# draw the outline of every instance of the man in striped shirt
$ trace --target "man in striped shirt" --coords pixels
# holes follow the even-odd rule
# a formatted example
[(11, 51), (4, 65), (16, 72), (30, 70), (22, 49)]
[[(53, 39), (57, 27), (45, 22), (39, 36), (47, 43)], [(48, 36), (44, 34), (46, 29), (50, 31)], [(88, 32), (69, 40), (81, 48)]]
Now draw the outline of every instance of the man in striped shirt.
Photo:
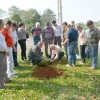
[[(42, 31), (42, 42), (44, 43), (45, 47), (45, 53), (47, 58), (49, 58), (48, 49), (48, 45), (55, 43), (54, 42), (55, 35), (54, 32), (53, 28), (51, 27), (49, 22), (47, 22), (45, 27)], [(51, 49), (50, 51), (50, 56), (51, 54)]]

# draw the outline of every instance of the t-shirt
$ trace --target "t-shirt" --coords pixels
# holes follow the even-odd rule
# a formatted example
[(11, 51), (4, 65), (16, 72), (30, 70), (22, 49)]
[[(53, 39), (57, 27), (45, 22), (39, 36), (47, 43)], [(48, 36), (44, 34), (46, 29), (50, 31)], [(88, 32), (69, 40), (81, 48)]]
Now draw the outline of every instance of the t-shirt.
[(8, 30), (4, 28), (3, 28), (1, 32), (2, 32), (2, 33), (5, 38), (5, 42), (6, 40), (7, 47), (13, 47), (13, 45), (14, 45), (12, 36), (10, 32), (10, 30)]
[(72, 29), (68, 31), (66, 39), (69, 39), (69, 42), (68, 43), (72, 42), (77, 41), (78, 37), (78, 31), (77, 30), (73, 28), (74, 29)]
[(40, 35), (41, 31), (41, 28), (38, 28), (38, 29), (35, 27), (33, 27), (31, 31), (32, 35)]

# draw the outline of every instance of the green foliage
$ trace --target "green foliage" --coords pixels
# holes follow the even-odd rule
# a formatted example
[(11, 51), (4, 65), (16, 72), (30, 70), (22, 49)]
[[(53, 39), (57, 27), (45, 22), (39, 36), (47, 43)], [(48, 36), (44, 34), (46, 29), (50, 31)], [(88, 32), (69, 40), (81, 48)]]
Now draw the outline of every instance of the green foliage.
[(11, 18), (12, 21), (17, 21), (17, 23), (20, 22), (22, 22), (22, 20), (18, 14), (14, 14)]
[(51, 21), (56, 19), (56, 15), (55, 14), (51, 9), (47, 8), (43, 13), (41, 17), (42, 24), (44, 28), (46, 22), (53, 22)]
[(2, 16), (7, 12), (4, 11), (0, 8), (0, 17), (4, 17)]

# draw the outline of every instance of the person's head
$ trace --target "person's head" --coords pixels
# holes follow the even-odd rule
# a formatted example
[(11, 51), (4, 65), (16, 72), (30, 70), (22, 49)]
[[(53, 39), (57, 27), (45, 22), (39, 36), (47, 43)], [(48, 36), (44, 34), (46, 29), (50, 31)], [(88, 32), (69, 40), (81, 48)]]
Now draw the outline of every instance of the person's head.
[(51, 44), (50, 47), (51, 50), (55, 50), (55, 45), (53, 44)]
[(71, 25), (72, 25), (74, 29), (75, 26), (75, 22), (73, 21), (71, 21)]
[(57, 24), (56, 25), (56, 20), (53, 20), (52, 23), (55, 27)]
[(89, 20), (86, 22), (86, 25), (90, 30), (93, 29), (94, 26), (93, 21)]
[(9, 20), (8, 19), (5, 23), (5, 28), (9, 30), (11, 28), (12, 22)]
[(19, 28), (24, 28), (24, 23), (23, 22), (19, 22), (18, 25)]
[(46, 27), (50, 27), (51, 26), (50, 22), (47, 22), (46, 25)]
[(63, 28), (66, 28), (68, 24), (66, 23), (68, 22), (63, 22), (62, 24)]
[(4, 26), (4, 23), (2, 19), (0, 19), (0, 32)]
[(73, 28), (73, 25), (68, 24), (67, 26), (67, 30), (69, 30)]
[(43, 41), (42, 43), (41, 41), (37, 43), (37, 46), (41, 49), (43, 45)]
[(13, 22), (11, 28), (12, 30), (16, 30), (17, 28), (17, 24)]
[(79, 32), (81, 32), (83, 28), (79, 25), (77, 25), (76, 28)]
[(35, 24), (36, 28), (40, 28), (40, 23), (38, 22), (36, 22), (36, 26)]

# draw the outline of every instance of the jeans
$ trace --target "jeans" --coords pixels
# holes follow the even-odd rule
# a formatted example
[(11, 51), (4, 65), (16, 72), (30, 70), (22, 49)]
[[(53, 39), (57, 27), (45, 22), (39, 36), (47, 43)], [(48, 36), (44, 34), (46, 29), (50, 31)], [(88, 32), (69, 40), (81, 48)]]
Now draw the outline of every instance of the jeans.
[(90, 47), (88, 46), (86, 46), (85, 50), (85, 54), (86, 58), (90, 59)]
[(13, 58), (12, 47), (10, 47), (8, 48), (9, 52), (9, 56), (7, 56), (7, 75), (9, 76), (14, 75), (13, 60)]
[(38, 42), (41, 41), (40, 35), (34, 35), (33, 38), (33, 45), (37, 45)]
[(26, 39), (22, 39), (24, 40), (18, 40), (19, 45), (20, 43), (21, 51), (21, 56), (22, 60), (25, 60), (26, 58)]
[[(71, 66), (72, 66), (72, 63), (73, 63), (74, 65), (76, 64), (76, 48), (77, 48), (77, 41), (74, 42), (68, 43), (68, 45), (67, 45), (67, 53), (68, 53), (68, 64)], [(73, 62), (72, 62), (73, 61)]]
[[(19, 66), (17, 59), (17, 50), (15, 53), (13, 48), (13, 57), (14, 65), (15, 67)], [(17, 47), (17, 42), (15, 45), (16, 49)]]
[(97, 67), (98, 57), (98, 45), (94, 46), (90, 46), (90, 55), (92, 62), (92, 67), (96, 68)]
[(67, 49), (67, 42), (64, 46), (66, 55), (66, 58), (68, 58)]
[(82, 62), (85, 63), (85, 49), (86, 45), (80, 45), (80, 51)]
[(60, 46), (61, 48), (61, 41), (62, 43), (61, 36), (55, 36), (54, 45), (57, 45), (57, 43), (59, 47)]
[(40, 63), (41, 62), (41, 58), (37, 57), (34, 57), (30, 62), (34, 65)]

